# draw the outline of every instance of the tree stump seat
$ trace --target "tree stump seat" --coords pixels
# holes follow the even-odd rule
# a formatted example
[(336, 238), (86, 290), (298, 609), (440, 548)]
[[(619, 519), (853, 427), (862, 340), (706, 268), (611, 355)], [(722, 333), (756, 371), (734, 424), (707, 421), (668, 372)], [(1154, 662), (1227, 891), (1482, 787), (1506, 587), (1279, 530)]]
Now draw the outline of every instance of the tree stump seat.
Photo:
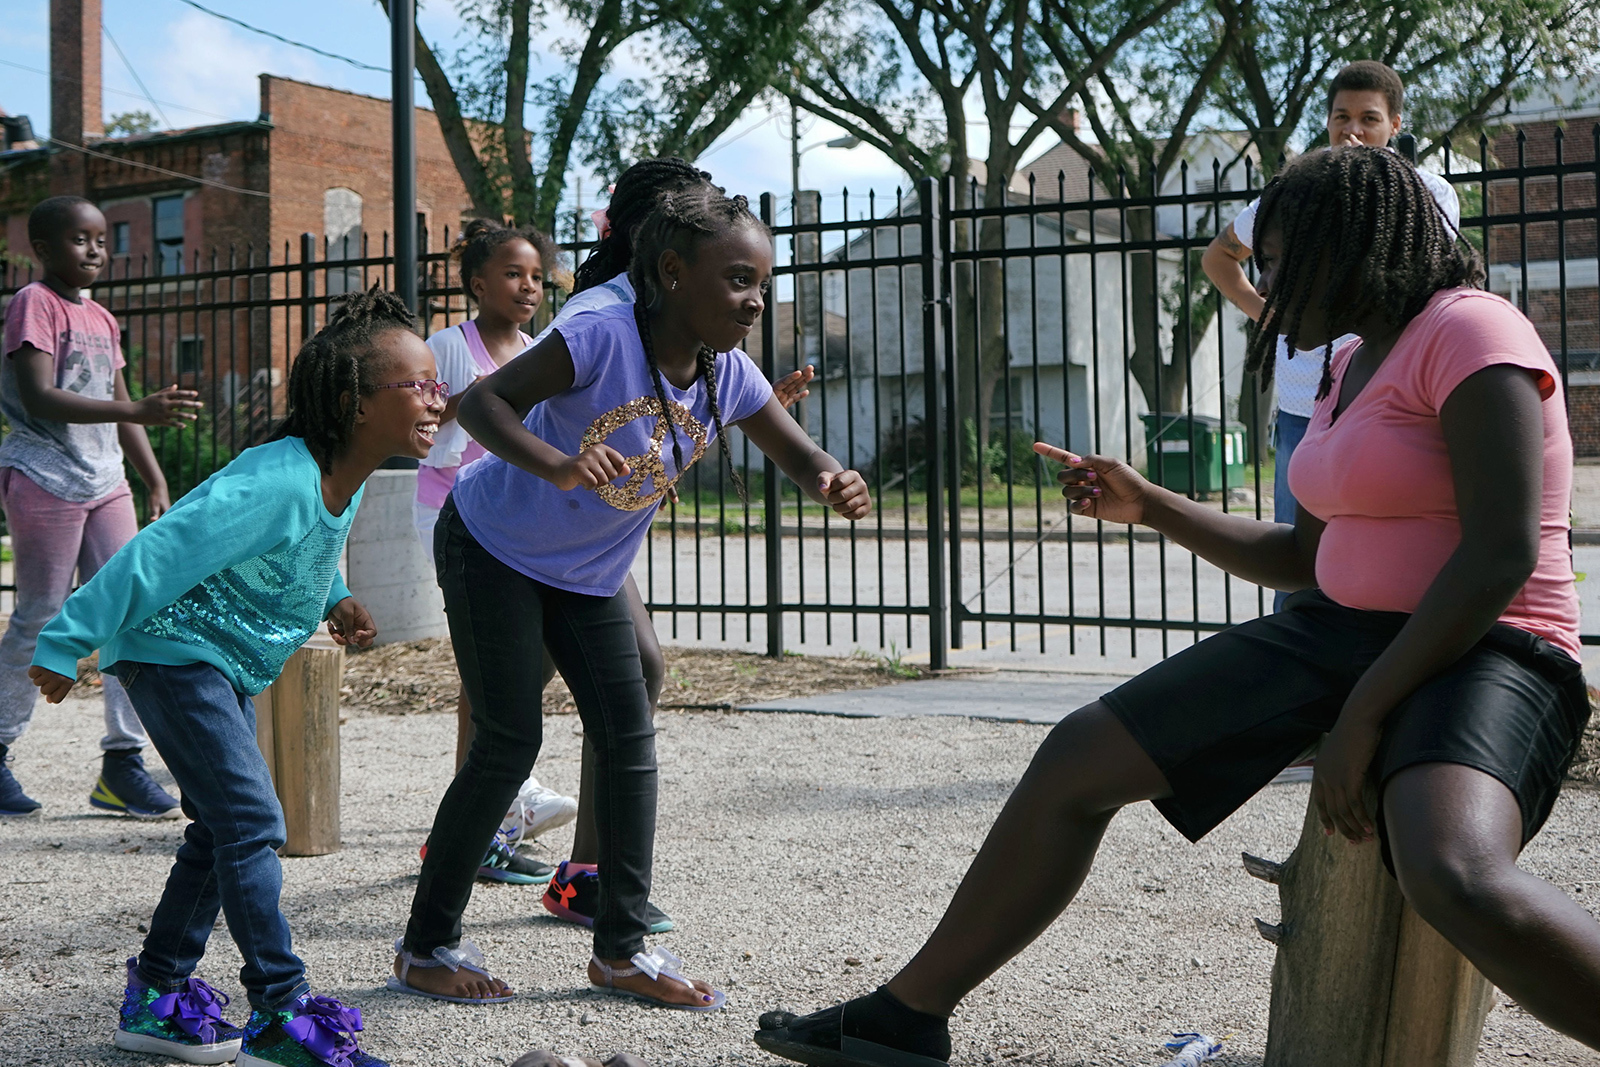
[[(1256, 920), (1263, 936), (1276, 945), (1265, 1067), (1471, 1067), (1476, 1061), (1480, 1036), (1495, 993), (1490, 983), (1404, 901), (1396, 882), (1384, 866), (1377, 841), (1354, 846), (1340, 835), (1324, 836), (1313, 805), (1309, 804), (1299, 843), (1282, 865), (1245, 854), (1246, 871), (1279, 886), (1282, 918), (1278, 925)], [(1375, 810), (1376, 794), (1369, 794), (1369, 810)]]
[(343, 649), (321, 630), (291, 656), (277, 680), (255, 699), (257, 739), (272, 775), (275, 790), (284, 812), (287, 834), (283, 854), (297, 856), (325, 855), (340, 850), (340, 767), (339, 692), (342, 680)]

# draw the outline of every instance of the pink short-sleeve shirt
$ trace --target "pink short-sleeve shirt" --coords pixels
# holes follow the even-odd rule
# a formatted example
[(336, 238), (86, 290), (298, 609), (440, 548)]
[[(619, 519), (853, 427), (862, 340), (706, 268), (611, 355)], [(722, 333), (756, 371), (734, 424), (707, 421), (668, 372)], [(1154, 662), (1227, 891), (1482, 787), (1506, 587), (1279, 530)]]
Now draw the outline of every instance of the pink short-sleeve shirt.
[(1535, 633), (1580, 660), (1579, 607), (1568, 539), (1574, 453), (1557, 368), (1533, 326), (1514, 306), (1496, 295), (1468, 288), (1438, 292), (1410, 324), (1362, 392), (1333, 420), (1343, 374), (1357, 345), (1348, 344), (1334, 355), (1332, 391), (1319, 402), (1289, 468), (1290, 486), (1302, 507), (1327, 523), (1315, 562), (1318, 587), (1335, 602), (1362, 610), (1412, 612), (1461, 540), (1452, 469), (1439, 418), (1439, 411), (1455, 388), (1475, 372), (1501, 363), (1526, 368), (1539, 382), (1544, 420), (1544, 472), (1538, 565), (1499, 621)]

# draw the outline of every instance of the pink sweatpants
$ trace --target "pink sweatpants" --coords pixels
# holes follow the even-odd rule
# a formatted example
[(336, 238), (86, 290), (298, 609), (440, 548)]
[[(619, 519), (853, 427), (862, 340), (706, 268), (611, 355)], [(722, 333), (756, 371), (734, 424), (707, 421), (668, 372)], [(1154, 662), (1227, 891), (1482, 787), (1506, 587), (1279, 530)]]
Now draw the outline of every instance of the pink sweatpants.
[[(74, 572), (85, 582), (138, 531), (131, 490), (126, 482), (103, 498), (83, 503), (65, 501), (49, 493), (15, 468), (0, 467), (0, 498), (10, 535), (17, 591), (9, 626), (0, 638), (0, 743), (9, 746), (24, 732), (31, 719), (38, 690), (27, 676), (39, 631), (57, 614), (73, 587)], [(103, 750), (143, 748), (148, 742), (141, 724), (119, 681), (109, 673), (103, 675), (106, 733), (100, 742)]]

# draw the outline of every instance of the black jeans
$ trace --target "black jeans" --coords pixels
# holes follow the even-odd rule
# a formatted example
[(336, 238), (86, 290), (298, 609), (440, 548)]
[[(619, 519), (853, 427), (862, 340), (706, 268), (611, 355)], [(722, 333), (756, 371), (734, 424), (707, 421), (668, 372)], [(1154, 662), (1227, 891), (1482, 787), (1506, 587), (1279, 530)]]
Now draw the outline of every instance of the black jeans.
[(542, 746), (542, 659), (546, 648), (571, 690), (599, 766), (595, 809), (600, 849), (601, 892), (594, 927), (594, 953), (605, 959), (626, 959), (643, 948), (651, 877), (658, 783), (653, 726), (631, 613), (623, 595), (607, 598), (571, 593), (540, 583), (502, 563), (473, 539), (448, 498), (435, 528), (435, 558), (459, 672), (471, 706), (476, 735), (465, 762), (445, 794), (435, 818), (405, 938), (406, 948), (420, 955), (460, 942), (464, 910), (485, 852)]

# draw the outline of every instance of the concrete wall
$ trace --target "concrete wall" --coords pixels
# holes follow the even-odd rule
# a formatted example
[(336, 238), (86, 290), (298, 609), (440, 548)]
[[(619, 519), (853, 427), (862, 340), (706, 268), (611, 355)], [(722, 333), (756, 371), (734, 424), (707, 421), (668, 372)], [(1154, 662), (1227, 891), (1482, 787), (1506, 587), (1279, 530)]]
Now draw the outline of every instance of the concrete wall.
[(372, 613), (378, 629), (377, 644), (444, 636), (448, 633), (431, 554), (425, 552), (412, 523), (412, 502), (415, 495), (417, 471), (379, 470), (367, 480), (364, 498), (348, 539), (346, 581), (354, 596)]

